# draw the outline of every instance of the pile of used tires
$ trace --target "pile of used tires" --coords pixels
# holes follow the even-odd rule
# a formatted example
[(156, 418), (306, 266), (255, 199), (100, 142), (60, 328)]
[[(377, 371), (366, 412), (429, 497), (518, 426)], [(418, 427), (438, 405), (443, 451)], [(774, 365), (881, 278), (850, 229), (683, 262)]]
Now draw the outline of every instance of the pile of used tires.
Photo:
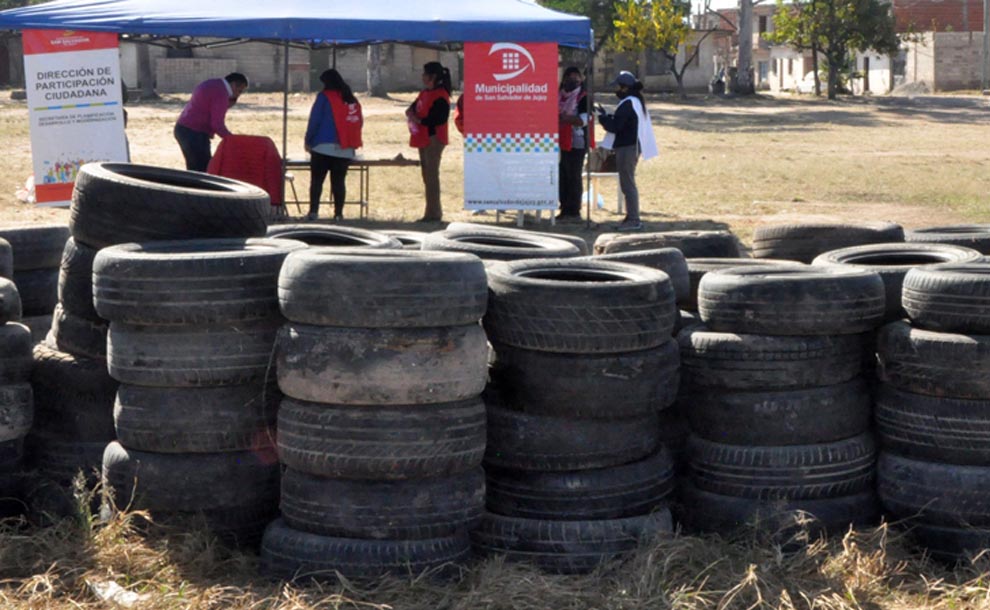
[(678, 387), (678, 350), (670, 335), (675, 319), (674, 291), (667, 275), (653, 269), (608, 261), (539, 259), (495, 264), (488, 267), (490, 301), (484, 323), (493, 349), (490, 387), (487, 393), (488, 441), (485, 463), (488, 484), (487, 511), (473, 537), (475, 549), (484, 555), (505, 554), (509, 559), (530, 561), (549, 571), (565, 573), (587, 572), (606, 559), (633, 551), (642, 542), (672, 529), (668, 506), (674, 495), (675, 472), (671, 452), (661, 444), (659, 414), (672, 406)]
[[(30, 382), (32, 338), (28, 328), (17, 322), (21, 316), (21, 302), (16, 286), (8, 279), (0, 278), (0, 518), (11, 516), (21, 513), (22, 480), (21, 475), (24, 439), (31, 427), (33, 416), (33, 394)], [(9, 248), (0, 247), (0, 269), (10, 270), (11, 265), (11, 254)]]
[(30, 328), (37, 339), (43, 338), (50, 328), (59, 293), (60, 265), (63, 249), (69, 236), (69, 230), (65, 225), (35, 224), (0, 229), (0, 252), (8, 252), (13, 258), (0, 267), (0, 277), (11, 279), (17, 286), (22, 305), (22, 322)]
[(268, 525), (260, 550), (265, 573), (288, 578), (376, 578), (386, 574), (407, 575), (457, 566), (470, 556), (469, 530), (478, 523), (484, 504), (484, 475), (480, 466), (485, 448), (485, 408), (480, 396), (485, 385), (488, 350), (480, 320), (488, 303), (483, 262), (469, 254), (378, 249), (313, 249), (292, 253), (286, 260), (279, 279), (279, 304), (287, 320), (278, 337), (277, 379), (284, 396), (278, 416), (278, 455), (285, 469), (282, 479), (281, 517)]

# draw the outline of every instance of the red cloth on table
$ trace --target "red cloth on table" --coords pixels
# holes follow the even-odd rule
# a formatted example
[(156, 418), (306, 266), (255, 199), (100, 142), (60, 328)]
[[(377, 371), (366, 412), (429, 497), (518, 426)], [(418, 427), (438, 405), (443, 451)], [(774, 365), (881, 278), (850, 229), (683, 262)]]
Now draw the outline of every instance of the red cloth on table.
[(272, 206), (282, 206), (284, 183), (282, 171), (282, 159), (275, 144), (268, 136), (232, 135), (223, 139), (217, 148), (207, 168), (208, 173), (242, 181), (260, 187), (269, 194)]

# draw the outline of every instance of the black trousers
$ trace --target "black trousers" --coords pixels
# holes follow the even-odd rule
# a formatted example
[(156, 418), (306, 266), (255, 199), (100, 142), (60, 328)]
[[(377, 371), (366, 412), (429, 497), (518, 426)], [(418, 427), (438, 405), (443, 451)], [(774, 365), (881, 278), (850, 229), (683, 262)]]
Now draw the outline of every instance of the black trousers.
[(586, 149), (573, 149), (569, 151), (561, 151), (559, 167), (559, 191), (560, 213), (565, 216), (575, 216), (580, 217), (583, 192), (582, 173)]
[(192, 130), (184, 126), (176, 124), (173, 132), (185, 159), (187, 170), (205, 172), (212, 157), (209, 134)]
[(334, 216), (342, 216), (343, 209), (346, 196), (346, 175), (350, 163), (350, 159), (312, 152), (310, 164), (311, 175), (310, 196), (310, 213), (314, 215), (318, 213), (322, 190), (327, 173), (329, 172), (332, 198), (334, 203)]

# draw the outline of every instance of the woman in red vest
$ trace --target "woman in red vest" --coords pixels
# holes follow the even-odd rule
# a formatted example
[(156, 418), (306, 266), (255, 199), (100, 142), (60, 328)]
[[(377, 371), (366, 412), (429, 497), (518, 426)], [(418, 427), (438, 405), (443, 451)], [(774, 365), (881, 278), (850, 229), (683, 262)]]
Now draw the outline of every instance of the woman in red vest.
[(419, 222), (434, 222), (442, 220), (442, 213), (439, 170), (443, 151), (448, 142), (448, 121), (450, 112), (451, 72), (438, 62), (430, 62), (424, 65), (424, 71), (422, 76), (424, 87), (415, 101), (406, 111), (411, 138), (410, 145), (419, 150), (419, 154), (426, 195), (426, 207), (424, 215)]
[(319, 205), (324, 181), (329, 171), (334, 210), (334, 221), (342, 220), (343, 207), (346, 197), (346, 175), (350, 162), (355, 156), (355, 149), (362, 146), (361, 132), (363, 124), (362, 108), (350, 89), (336, 70), (328, 69), (319, 76), (324, 88), (317, 97), (312, 108), (305, 137), (305, 149), (311, 156), (310, 212), (305, 219), (314, 220), (318, 218)]

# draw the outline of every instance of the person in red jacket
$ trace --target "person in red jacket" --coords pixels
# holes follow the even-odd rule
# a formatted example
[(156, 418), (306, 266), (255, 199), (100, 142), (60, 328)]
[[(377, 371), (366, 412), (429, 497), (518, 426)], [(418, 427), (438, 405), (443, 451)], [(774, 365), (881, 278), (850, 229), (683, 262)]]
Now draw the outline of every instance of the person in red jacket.
[(216, 135), (224, 138), (232, 134), (225, 125), (226, 113), (248, 87), (248, 79), (241, 73), (232, 73), (221, 79), (212, 79), (204, 81), (195, 88), (190, 99), (180, 115), (174, 128), (174, 136), (179, 144), (188, 170), (206, 172), (211, 158), (210, 140)]
[(448, 121), (450, 112), (451, 72), (438, 62), (425, 63), (422, 77), (424, 87), (415, 101), (406, 111), (411, 138), (410, 145), (418, 149), (425, 188), (426, 206), (424, 216), (418, 222), (433, 222), (442, 220), (442, 211), (439, 172), (443, 151), (448, 142)]
[(350, 88), (335, 69), (327, 69), (319, 76), (324, 88), (317, 96), (312, 107), (305, 137), (305, 149), (310, 155), (311, 182), (310, 187), (310, 209), (306, 219), (314, 220), (318, 217), (319, 205), (324, 182), (328, 171), (330, 175), (331, 190), (334, 206), (334, 221), (341, 221), (346, 195), (346, 176), (350, 162), (355, 156), (355, 149), (362, 146), (362, 136), (363, 118), (361, 106)]

